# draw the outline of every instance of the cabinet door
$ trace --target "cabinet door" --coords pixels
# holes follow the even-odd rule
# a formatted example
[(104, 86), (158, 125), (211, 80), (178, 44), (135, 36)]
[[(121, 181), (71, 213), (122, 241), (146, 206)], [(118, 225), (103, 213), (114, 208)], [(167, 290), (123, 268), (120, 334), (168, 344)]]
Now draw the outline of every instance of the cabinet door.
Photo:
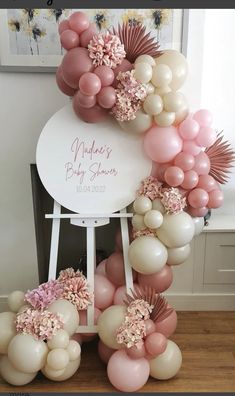
[(204, 279), (204, 284), (231, 284), (235, 283), (235, 233), (207, 233), (206, 237), (205, 256)]

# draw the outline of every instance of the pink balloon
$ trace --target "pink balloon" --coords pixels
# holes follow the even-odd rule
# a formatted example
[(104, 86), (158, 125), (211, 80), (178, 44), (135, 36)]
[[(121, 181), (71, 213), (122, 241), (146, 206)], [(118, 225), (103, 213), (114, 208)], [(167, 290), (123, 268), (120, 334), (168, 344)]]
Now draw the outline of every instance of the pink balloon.
[(217, 138), (217, 135), (214, 129), (210, 127), (201, 127), (198, 135), (196, 139), (196, 143), (200, 146), (205, 147), (209, 147), (214, 144)]
[(184, 178), (184, 172), (179, 167), (175, 166), (170, 166), (165, 172), (164, 177), (167, 184), (172, 187), (176, 187), (178, 186), (183, 182)]
[(199, 131), (200, 128), (198, 123), (193, 119), (189, 117), (187, 117), (179, 126), (179, 132), (181, 136), (184, 140), (192, 140), (198, 135)]
[(82, 335), (78, 333), (76, 333), (72, 335), (70, 339), (77, 341), (80, 345), (81, 346), (83, 342), (82, 337)]
[(198, 183), (199, 177), (198, 179), (198, 175), (194, 170), (190, 170), (184, 173), (184, 180), (181, 186), (183, 189), (190, 190), (196, 187)]
[(74, 13), (70, 16), (69, 21), (70, 28), (76, 32), (76, 33), (80, 34), (87, 29), (88, 29), (89, 25), (89, 20), (87, 16), (84, 12), (79, 11)]
[(122, 252), (123, 249), (122, 244), (122, 238), (121, 231), (122, 230), (118, 229), (115, 236), (116, 251), (118, 251)]
[(61, 34), (60, 39), (62, 47), (66, 49), (67, 50), (69, 50), (73, 48), (78, 47), (79, 43), (79, 37), (77, 33), (72, 30), (68, 29), (69, 30), (64, 30)]
[(101, 87), (101, 82), (99, 78), (96, 74), (89, 72), (87, 72), (82, 75), (79, 81), (79, 87), (81, 91), (84, 95), (95, 95), (100, 91)]
[(151, 319), (147, 319), (146, 321), (145, 319), (146, 336), (146, 337), (151, 334), (155, 332), (155, 324)]
[[(115, 291), (113, 303), (115, 304), (113, 305), (125, 305), (124, 301), (126, 298), (127, 290), (125, 285), (123, 286), (118, 287), (116, 291)], [(139, 286), (135, 283), (133, 284), (134, 288), (138, 287)]]
[(114, 88), (110, 86), (108, 87), (106, 87), (102, 88), (97, 96), (98, 102), (100, 106), (104, 108), (109, 109), (113, 107), (116, 101), (116, 93)]
[(144, 358), (146, 355), (146, 351), (144, 343), (141, 346), (137, 347), (138, 346), (133, 346), (127, 349), (126, 351), (128, 356), (132, 359), (137, 359)]
[(182, 152), (175, 157), (174, 162), (175, 166), (179, 167), (180, 168), (184, 171), (187, 171), (192, 169), (195, 163), (195, 161), (194, 156), (188, 153)]
[(64, 31), (70, 29), (69, 21), (67, 20), (62, 20), (64, 21), (60, 22), (58, 29), (59, 34), (61, 35), (63, 32)]
[(106, 273), (108, 278), (113, 284), (117, 286), (121, 286), (125, 284), (125, 278), (124, 263), (123, 254), (121, 253), (115, 252), (108, 257), (106, 263)]
[(100, 262), (96, 268), (95, 273), (99, 275), (102, 275), (106, 277), (106, 273), (105, 269), (106, 265), (106, 260), (108, 259), (103, 260), (102, 262)]
[[(79, 313), (79, 324), (83, 326), (86, 326), (87, 324), (87, 310), (80, 310)], [(96, 325), (98, 321), (99, 315), (100, 317), (101, 312), (96, 306), (94, 309), (94, 324)], [(81, 333), (82, 337), (92, 337), (96, 335), (96, 333)]]
[(150, 355), (156, 356), (163, 353), (166, 349), (167, 345), (167, 338), (161, 333), (154, 332), (147, 337), (145, 341), (145, 347), (147, 351)]
[(167, 265), (165, 265), (160, 271), (150, 275), (138, 274), (138, 281), (141, 286), (149, 286), (155, 289), (156, 293), (161, 293), (168, 289), (171, 285), (173, 280), (173, 273), (171, 267)]
[(80, 38), (80, 45), (83, 47), (87, 48), (88, 46), (88, 45), (95, 34), (97, 34), (97, 29), (95, 23), (93, 23), (89, 25), (89, 26), (86, 30), (81, 33)]
[(98, 348), (98, 352), (99, 356), (103, 363), (108, 364), (110, 358), (116, 350), (112, 349), (107, 346), (100, 340), (99, 339)]
[(188, 206), (187, 209), (188, 213), (193, 217), (204, 217), (208, 212), (208, 208), (206, 207), (198, 208), (194, 208), (190, 206)]
[(183, 152), (189, 153), (190, 154), (194, 156), (199, 154), (201, 150), (201, 147), (197, 145), (195, 141), (193, 140), (185, 140), (183, 143)]
[(76, 101), (73, 101), (73, 106), (74, 110), (78, 117), (82, 119), (84, 121), (90, 123), (95, 123), (103, 121), (104, 119), (107, 115), (107, 111), (99, 106), (97, 105), (96, 105), (91, 108), (85, 108), (77, 104)]
[(156, 177), (158, 181), (165, 182), (165, 178), (164, 176), (167, 169), (171, 166), (172, 166), (172, 163), (164, 163), (162, 164), (158, 164), (158, 166), (156, 170)]
[(199, 180), (197, 186), (197, 187), (203, 189), (208, 192), (212, 192), (210, 191), (217, 189), (217, 184), (214, 178), (210, 175), (201, 175), (199, 176)]
[(204, 190), (200, 188), (195, 188), (189, 193), (188, 197), (188, 201), (191, 206), (195, 208), (200, 208), (205, 207), (208, 203), (209, 198), (208, 193)]
[[(133, 65), (126, 59), (123, 59), (122, 63), (119, 65), (113, 70), (114, 72), (115, 77), (116, 77), (118, 76), (119, 72), (124, 72), (129, 71), (133, 69)], [(119, 81), (115, 78), (113, 84), (113, 85), (115, 89)]]
[(63, 77), (66, 83), (73, 88), (76, 89), (79, 87), (79, 81), (81, 77), (84, 73), (92, 71), (94, 67), (91, 59), (88, 54), (88, 50), (82, 47), (78, 47), (72, 49), (66, 53), (63, 59), (62, 64), (62, 69)]
[(101, 275), (95, 274), (94, 285), (94, 296), (95, 306), (101, 310), (105, 309), (111, 305), (112, 305), (113, 300), (115, 291), (115, 286), (105, 277)]
[(156, 330), (156, 332), (163, 334), (167, 338), (168, 338), (174, 333), (177, 326), (177, 315), (175, 310), (173, 310), (171, 314), (166, 318), (161, 321), (157, 322), (155, 322)]
[(195, 157), (195, 166), (194, 164), (193, 170), (195, 170), (199, 176), (202, 175), (208, 174), (210, 170), (210, 160), (206, 153), (202, 151)]
[(75, 95), (73, 100), (74, 102), (74, 107), (80, 107), (89, 108), (93, 107), (96, 103), (96, 98), (93, 94), (93, 96), (89, 96), (85, 95), (80, 91), (77, 91), (76, 95)]
[(100, 65), (102, 66), (98, 66), (95, 70), (94, 73), (100, 78), (102, 87), (106, 87), (111, 85), (113, 83), (115, 75), (114, 76), (114, 71), (109, 67), (105, 65)]
[(154, 161), (160, 163), (164, 163), (173, 160), (176, 155), (181, 151), (182, 147), (182, 141), (178, 133), (177, 128), (172, 126), (168, 127), (159, 127), (155, 125), (149, 129), (144, 138), (144, 148), (147, 155)]
[(201, 127), (210, 127), (212, 125), (213, 119), (211, 112), (205, 109), (203, 109), (198, 111), (194, 114), (193, 119), (196, 120)]
[(56, 81), (59, 88), (65, 95), (70, 96), (74, 96), (74, 95), (76, 92), (76, 90), (72, 88), (64, 81), (62, 73), (62, 68), (60, 65), (57, 69), (56, 74)]
[(224, 195), (222, 191), (217, 189), (212, 191), (209, 194), (209, 198), (208, 207), (211, 208), (215, 209), (220, 207), (221, 206), (222, 206), (224, 199)]
[(127, 354), (125, 350), (117, 350), (111, 357), (108, 363), (107, 370), (108, 377), (112, 385), (119, 390), (125, 392), (134, 392), (138, 390), (144, 386), (147, 381), (149, 377), (150, 369), (149, 362), (145, 358), (135, 359), (131, 359)]

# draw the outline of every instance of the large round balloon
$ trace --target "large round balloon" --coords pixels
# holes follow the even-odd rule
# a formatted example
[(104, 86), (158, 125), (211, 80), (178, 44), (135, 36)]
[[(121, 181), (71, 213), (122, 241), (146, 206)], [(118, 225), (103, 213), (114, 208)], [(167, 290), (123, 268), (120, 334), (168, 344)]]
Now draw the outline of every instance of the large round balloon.
[(190, 215), (185, 212), (182, 212), (177, 214), (171, 215), (173, 214), (165, 214), (163, 223), (161, 227), (157, 229), (157, 234), (159, 239), (163, 243), (168, 247), (173, 248), (181, 247), (189, 243), (193, 239), (195, 229), (193, 221)]
[(187, 245), (176, 248), (168, 248), (168, 255), (167, 264), (171, 266), (172, 265), (178, 265), (186, 261), (189, 256), (191, 251), (190, 244), (187, 244)]
[(178, 372), (181, 366), (182, 362), (182, 355), (180, 350), (178, 346), (172, 340), (168, 340), (167, 346), (165, 351), (154, 359), (150, 360), (150, 375), (154, 378), (161, 380), (166, 380), (171, 378), (175, 376)]
[(49, 305), (48, 310), (56, 314), (60, 314), (64, 323), (64, 329), (68, 332), (70, 336), (74, 334), (76, 331), (79, 324), (79, 316), (78, 312), (76, 308), (73, 304), (66, 300), (62, 299), (58, 300), (56, 300), (56, 301)]
[(10, 384), (13, 385), (17, 386), (21, 386), (25, 385), (29, 383), (36, 377), (37, 373), (37, 371), (32, 373), (28, 373), (22, 372), (18, 370), (12, 365), (7, 356), (3, 356), (1, 357), (0, 358), (0, 374), (2, 378)]
[(179, 135), (177, 130), (174, 126), (164, 127), (153, 126), (146, 134), (144, 138), (144, 149), (147, 155), (154, 161), (160, 163), (164, 163), (173, 160), (176, 155), (182, 150), (182, 140)]
[(121, 344), (118, 344), (116, 340), (116, 331), (120, 326), (124, 319), (126, 311), (126, 307), (119, 305), (115, 305), (108, 308), (99, 316), (98, 323), (98, 333), (100, 338), (104, 344), (110, 348), (114, 349), (118, 349), (121, 348)]
[(186, 59), (183, 54), (175, 50), (164, 50), (163, 54), (155, 59), (156, 65), (164, 64), (168, 66), (171, 70), (172, 74), (172, 79), (169, 85), (171, 89), (175, 91), (179, 89), (183, 84), (187, 76), (188, 68)]

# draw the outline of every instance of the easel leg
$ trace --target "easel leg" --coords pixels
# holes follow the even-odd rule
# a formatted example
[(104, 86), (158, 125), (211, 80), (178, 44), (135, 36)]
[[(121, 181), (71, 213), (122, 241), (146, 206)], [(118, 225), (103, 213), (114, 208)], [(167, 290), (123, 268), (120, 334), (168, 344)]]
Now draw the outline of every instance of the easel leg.
[[(87, 280), (91, 291), (94, 291), (94, 275), (96, 264), (96, 254), (95, 233), (95, 228), (93, 227), (87, 227)], [(87, 316), (87, 325), (90, 326), (94, 326), (94, 301), (93, 304), (88, 307)]]
[[(129, 263), (128, 253), (129, 245), (129, 239), (128, 222), (127, 218), (122, 218), (120, 219), (121, 225), (121, 232), (122, 238), (123, 252), (124, 260), (125, 276), (127, 293), (129, 293), (132, 289), (133, 291), (133, 282), (132, 269)], [(126, 209), (122, 209), (121, 213), (126, 213)]]
[[(58, 256), (59, 237), (60, 227), (60, 219), (53, 219), (52, 226), (51, 243), (50, 254), (49, 269), (48, 280), (52, 280), (56, 279), (57, 262)], [(61, 205), (54, 201), (54, 205), (53, 214), (58, 216), (61, 212)]]

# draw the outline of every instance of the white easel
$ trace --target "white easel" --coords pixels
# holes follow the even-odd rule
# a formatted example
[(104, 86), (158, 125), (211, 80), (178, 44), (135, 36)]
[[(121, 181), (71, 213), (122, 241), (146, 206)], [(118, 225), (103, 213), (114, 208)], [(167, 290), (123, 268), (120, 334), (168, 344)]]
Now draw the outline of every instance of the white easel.
[[(72, 214), (61, 214), (61, 206), (58, 202), (54, 201), (53, 214), (47, 214), (44, 216), (48, 219), (52, 219), (52, 228), (50, 252), (49, 271), (48, 280), (54, 280), (56, 277), (58, 253), (59, 242), (60, 222), (63, 219), (70, 219), (70, 224), (86, 228), (87, 242), (87, 278), (91, 292), (94, 292), (94, 276), (96, 264), (96, 249), (95, 228), (104, 225), (109, 224), (111, 218), (120, 218), (123, 249), (124, 263), (126, 285), (127, 293), (133, 288), (133, 283), (132, 270), (128, 260), (129, 237), (128, 226), (128, 218), (132, 217), (132, 214), (127, 213), (126, 209), (121, 210), (119, 213), (107, 214), (92, 214), (86, 215), (70, 213)], [(87, 326), (79, 326), (77, 330), (78, 333), (97, 333), (97, 326), (94, 325), (94, 303), (88, 307), (87, 316)]]

